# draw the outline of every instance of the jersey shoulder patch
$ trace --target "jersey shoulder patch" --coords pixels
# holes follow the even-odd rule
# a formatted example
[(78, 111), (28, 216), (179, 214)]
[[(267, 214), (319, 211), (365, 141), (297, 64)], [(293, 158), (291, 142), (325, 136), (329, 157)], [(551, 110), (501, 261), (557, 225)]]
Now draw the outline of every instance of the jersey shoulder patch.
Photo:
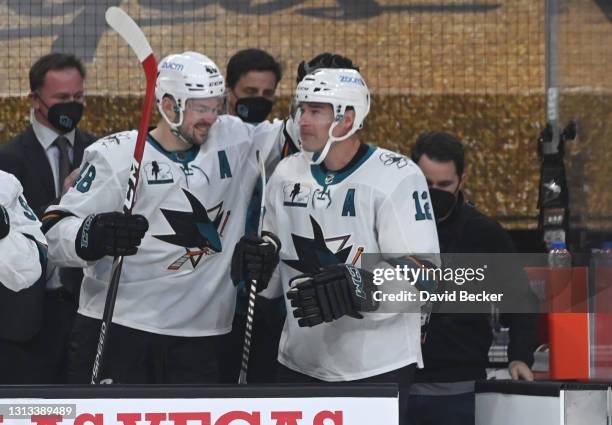
[(132, 130), (109, 135), (98, 140), (86, 149), (83, 161), (83, 163), (102, 160), (108, 163), (110, 167), (116, 170), (120, 170), (131, 167), (136, 139), (138, 134), (136, 130)]
[(135, 144), (138, 132), (135, 130), (130, 130), (112, 134), (101, 138), (92, 144), (90, 148), (95, 148), (99, 150), (105, 149), (110, 150), (124, 150), (131, 147), (132, 151)]
[(413, 168), (417, 167), (415, 163), (411, 159), (406, 156), (399, 153), (382, 148), (377, 148), (373, 155), (377, 160), (383, 168), (381, 169), (412, 171)]
[(376, 148), (372, 155), (362, 166), (363, 174), (360, 175), (360, 180), (365, 184), (387, 193), (392, 193), (400, 186), (406, 185), (407, 181), (411, 184), (415, 181), (426, 181), (420, 169), (411, 159), (404, 155), (382, 148)]

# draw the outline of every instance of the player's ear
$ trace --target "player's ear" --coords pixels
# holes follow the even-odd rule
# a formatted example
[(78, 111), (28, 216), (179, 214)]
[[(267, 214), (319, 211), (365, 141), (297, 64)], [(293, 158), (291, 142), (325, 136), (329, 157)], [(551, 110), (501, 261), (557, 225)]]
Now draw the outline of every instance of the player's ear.
[(346, 112), (345, 113), (344, 120), (352, 127), (353, 124), (355, 120), (355, 110), (351, 108), (347, 108)]
[(172, 97), (168, 96), (164, 96), (162, 99), (162, 109), (170, 121), (175, 122), (177, 121), (179, 113), (178, 107), (175, 101)]
[(342, 121), (341, 125), (345, 134), (352, 129), (354, 121), (355, 121), (355, 113), (354, 109), (351, 108), (346, 110)]

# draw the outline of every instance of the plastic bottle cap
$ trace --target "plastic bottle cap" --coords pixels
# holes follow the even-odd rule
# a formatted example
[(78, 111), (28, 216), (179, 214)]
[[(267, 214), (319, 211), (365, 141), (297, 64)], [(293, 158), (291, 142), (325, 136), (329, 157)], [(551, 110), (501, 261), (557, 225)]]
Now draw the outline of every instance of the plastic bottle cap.
[(553, 241), (551, 245), (551, 249), (566, 249), (566, 245), (564, 241)]
[(602, 245), (602, 250), (612, 250), (612, 241), (604, 241)]

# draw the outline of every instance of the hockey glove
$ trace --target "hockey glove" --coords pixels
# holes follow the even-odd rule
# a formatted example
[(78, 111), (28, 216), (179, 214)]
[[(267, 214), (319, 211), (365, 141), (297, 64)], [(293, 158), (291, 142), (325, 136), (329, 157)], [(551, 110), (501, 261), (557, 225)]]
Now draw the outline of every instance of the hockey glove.
[(293, 314), (298, 320), (299, 327), (311, 327), (326, 322), (330, 322), (346, 315), (359, 319), (364, 318), (358, 311), (375, 311), (378, 307), (378, 302), (373, 299), (373, 293), (375, 286), (373, 282), (373, 275), (368, 271), (345, 264), (338, 264), (324, 268), (317, 274), (306, 274), (297, 276), (290, 281), (290, 290), (286, 293), (294, 309)]
[(75, 242), (76, 252), (78, 256), (87, 261), (96, 261), (105, 256), (127, 256), (136, 254), (139, 245), (149, 226), (146, 218), (141, 215), (127, 215), (117, 212), (93, 214), (86, 217), (77, 234)]
[(8, 212), (4, 206), (0, 205), (0, 240), (7, 236), (10, 230), (10, 222)]
[(281, 243), (277, 236), (269, 232), (262, 232), (262, 237), (252, 236), (243, 236), (236, 245), (233, 253), (231, 265), (231, 278), (235, 286), (242, 280), (249, 286), (252, 280), (257, 280), (257, 293), (266, 288), (274, 270), (279, 262), (279, 252)]

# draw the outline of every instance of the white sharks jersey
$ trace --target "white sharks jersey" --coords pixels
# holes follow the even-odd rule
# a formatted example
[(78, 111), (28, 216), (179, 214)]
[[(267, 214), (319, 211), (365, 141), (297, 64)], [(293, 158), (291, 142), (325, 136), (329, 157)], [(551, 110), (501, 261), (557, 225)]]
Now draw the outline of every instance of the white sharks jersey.
[[(113, 322), (132, 328), (159, 334), (179, 336), (205, 336), (230, 332), (234, 310), (236, 292), (229, 275), (231, 256), (235, 245), (244, 232), (247, 205), (260, 173), (256, 156), (258, 150), (270, 163), (280, 155), (282, 121), (267, 122), (255, 127), (247, 126), (235, 117), (223, 116), (212, 126), (206, 143), (182, 152), (167, 152), (149, 135), (142, 160), (133, 214), (142, 214), (149, 222), (149, 229), (143, 239), (136, 255), (125, 257), (113, 318)], [(67, 266), (86, 267), (80, 298), (79, 313), (94, 318), (102, 318), (113, 258), (106, 257), (96, 262), (85, 262), (75, 253), (75, 238), (84, 218), (91, 214), (122, 210), (137, 132), (131, 131), (102, 138), (86, 150), (78, 179), (57, 206), (50, 206), (45, 217), (46, 234), (50, 244), (50, 261)]]
[[(337, 263), (351, 263), (361, 267), (360, 254), (418, 254), (439, 252), (437, 233), (431, 209), (426, 181), (419, 168), (409, 159), (388, 150), (362, 145), (358, 155), (348, 166), (338, 172), (327, 172), (322, 166), (312, 165), (300, 152), (280, 162), (268, 184), (264, 228), (278, 235), (282, 244), (277, 279), (273, 279), (262, 295), (270, 297), (289, 291), (289, 280), (299, 274), (316, 272), (320, 267)], [(291, 306), (285, 295), (288, 313), (280, 341), (278, 360), (288, 368), (324, 381), (352, 381), (381, 374), (415, 363), (422, 367), (420, 344), (420, 313), (365, 313), (361, 320), (346, 316), (330, 323), (325, 323), (309, 328), (300, 328), (292, 313)]]
[(10, 224), (10, 230), (7, 236), (0, 240), (0, 283), (15, 292), (32, 286), (41, 276), (46, 258), (46, 241), (41, 231), (41, 224), (25, 200), (21, 184), (13, 175), (0, 171), (0, 205), (4, 206), (8, 213)]

